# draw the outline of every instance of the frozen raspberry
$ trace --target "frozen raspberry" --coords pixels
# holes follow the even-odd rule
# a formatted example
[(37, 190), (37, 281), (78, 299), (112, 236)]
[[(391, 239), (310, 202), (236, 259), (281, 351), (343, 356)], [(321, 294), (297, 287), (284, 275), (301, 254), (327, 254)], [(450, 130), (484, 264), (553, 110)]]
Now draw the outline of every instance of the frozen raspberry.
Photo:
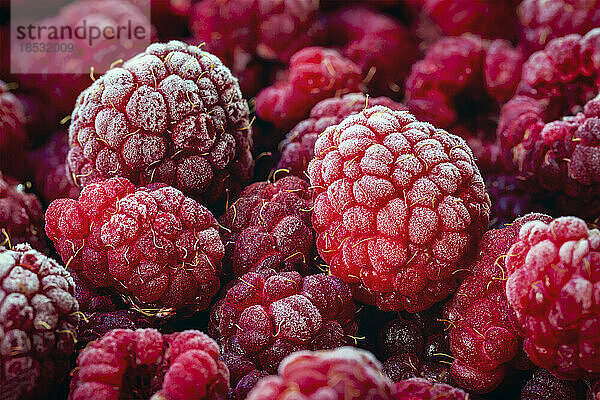
[(214, 331), (218, 331), (224, 351), (242, 356), (254, 363), (256, 369), (274, 373), (281, 360), (292, 352), (306, 349), (313, 350), (339, 347), (350, 342), (350, 335), (356, 334), (355, 308), (350, 289), (344, 282), (335, 277), (321, 274), (303, 277), (297, 272), (277, 272), (271, 269), (263, 269), (257, 272), (250, 272), (238, 279), (237, 283), (228, 290), (223, 301), (217, 303), (213, 309), (211, 319)]
[(266, 268), (282, 271), (297, 271), (304, 275), (309, 274), (314, 266), (313, 259), (315, 255), (314, 238), (311, 221), (312, 199), (306, 181), (294, 176), (280, 178), (276, 183), (264, 182), (257, 182), (247, 186), (236, 201), (219, 220), (220, 224), (222, 241), (225, 245), (226, 253), (224, 260), (224, 268), (227, 273), (233, 272), (235, 276), (240, 277), (249, 271)]
[(521, 27), (521, 43), (527, 47), (529, 53), (543, 49), (550, 40), (575, 33), (583, 35), (590, 30), (600, 25), (600, 4), (583, 0), (560, 0), (549, 2), (542, 0), (523, 0), (520, 4), (517, 11)]
[(222, 346), (221, 351), (220, 360), (224, 362), (228, 369), (230, 374), (230, 384), (231, 388), (229, 394), (229, 400), (241, 400), (245, 399), (251, 390), (261, 378), (270, 375), (265, 371), (259, 370), (253, 361), (246, 357), (244, 352), (234, 338)]
[(282, 144), (281, 157), (276, 169), (285, 169), (289, 174), (306, 178), (305, 171), (314, 154), (314, 145), (319, 134), (331, 125), (339, 124), (346, 116), (358, 113), (367, 106), (381, 105), (396, 111), (408, 110), (405, 106), (384, 96), (372, 98), (368, 98), (361, 93), (353, 93), (338, 97), (334, 97), (321, 101), (314, 106), (310, 112), (310, 116), (296, 125), (287, 135)]
[(315, 157), (307, 168), (314, 191), (313, 225), (318, 234), (317, 247), (320, 255), (330, 267), (332, 274), (351, 284), (361, 283), (375, 295), (378, 307), (385, 311), (404, 309), (411, 312), (423, 311), (455, 291), (457, 280), (456, 270), (460, 270), (488, 226), (489, 202), (482, 179), (470, 149), (462, 139), (427, 123), (420, 122), (406, 111), (393, 111), (381, 106), (375, 106), (348, 117), (339, 124), (327, 128), (315, 143)]
[(297, 52), (291, 57), (289, 68), (274, 84), (262, 90), (256, 98), (256, 110), (259, 117), (274, 124), (278, 129), (288, 129), (307, 117), (312, 107), (320, 101), (333, 96), (340, 96), (346, 93), (360, 91), (362, 78), (360, 67), (350, 60), (343, 56), (336, 50), (319, 47), (308, 47)]
[(49, 203), (58, 198), (77, 198), (80, 192), (80, 190), (72, 181), (67, 174), (65, 163), (69, 150), (68, 135), (66, 131), (62, 130), (52, 135), (48, 142), (40, 148), (29, 153), (29, 157), (32, 167), (34, 175), (34, 184), (37, 191), (46, 202)]
[(0, 246), (9, 246), (21, 243), (28, 243), (35, 249), (46, 252), (48, 247), (43, 234), (44, 218), (42, 206), (38, 198), (33, 194), (25, 192), (26, 185), (20, 183), (12, 178), (5, 176), (0, 171)]
[(229, 383), (229, 374), (225, 365), (218, 359), (219, 347), (212, 339), (200, 331), (188, 330), (167, 335), (163, 335), (154, 329), (117, 329), (108, 332), (100, 339), (91, 343), (79, 354), (69, 396), (70, 400), (86, 400), (92, 398), (113, 399), (190, 400), (213, 399), (226, 399)]
[(83, 189), (78, 199), (59, 199), (50, 204), (46, 214), (46, 233), (53, 241), (64, 262), (84, 281), (96, 287), (109, 287), (128, 296), (136, 303), (177, 310), (184, 308), (194, 311), (207, 308), (212, 297), (220, 287), (219, 278), (224, 248), (220, 240), (215, 219), (205, 207), (186, 197), (178, 190), (162, 184), (156, 184), (136, 189), (132, 183), (123, 178), (112, 178), (101, 182), (90, 184)]
[(111, 69), (81, 93), (73, 113), (69, 133), (70, 149), (67, 159), (67, 171), (79, 185), (84, 186), (95, 179), (116, 176), (126, 177), (138, 186), (160, 181), (176, 188), (210, 206), (220, 200), (228, 189), (236, 194), (252, 175), (253, 161), (251, 153), (252, 135), (248, 117), (248, 105), (242, 97), (237, 81), (216, 56), (175, 40), (165, 44), (155, 43), (120, 67)]
[(451, 367), (452, 377), (462, 388), (479, 393), (486, 393), (495, 389), (503, 380), (507, 364), (518, 355), (521, 345), (518, 332), (513, 328), (510, 317), (511, 312), (504, 291), (506, 277), (505, 260), (511, 245), (517, 240), (520, 227), (529, 221), (550, 221), (551, 217), (540, 214), (528, 214), (504, 228), (492, 230), (485, 233), (479, 245), (478, 256), (471, 266), (472, 274), (465, 279), (454, 296), (453, 301), (446, 306), (445, 312), (450, 331), (450, 348), (455, 358)]
[(48, 141), (53, 132), (60, 129), (60, 121), (63, 116), (59, 117), (54, 107), (50, 104), (39, 94), (19, 89), (13, 93), (19, 100), (22, 105), (24, 113), (24, 126), (28, 140), (33, 148), (39, 147)]
[[(343, 55), (353, 61), (361, 68), (363, 76), (368, 80), (368, 86), (374, 93), (403, 98), (404, 82), (410, 71), (411, 64), (419, 59), (419, 53), (410, 37), (410, 32), (394, 18), (368, 8), (355, 6), (345, 8), (331, 16), (328, 23), (330, 40), (334, 44), (341, 47)], [(391, 55), (399, 55), (397, 58)]]
[(10, 250), (0, 247), (0, 398), (5, 399), (36, 399), (45, 398), (52, 388), (66, 377), (77, 338), (77, 328), (79, 320), (78, 304), (74, 297), (74, 283), (68, 272), (52, 259), (33, 249), (28, 244), (20, 244)]
[(385, 400), (392, 399), (393, 385), (382, 372), (380, 364), (370, 352), (352, 347), (342, 347), (333, 350), (319, 351), (302, 351), (291, 355), (282, 361), (278, 370), (279, 374), (261, 379), (258, 384), (249, 394), (248, 400), (280, 400), (296, 398), (301, 399), (345, 399), (349, 398), (362, 399), (380, 399)]
[(75, 297), (78, 302), (80, 312), (91, 314), (104, 313), (117, 310), (122, 303), (119, 299), (117, 295), (108, 292), (101, 288), (97, 288), (85, 281), (81, 279), (71, 270), (67, 268), (67, 270), (71, 275), (75, 284)]
[(126, 310), (117, 310), (113, 311), (94, 313), (80, 321), (79, 334), (77, 346), (79, 350), (85, 348), (87, 344), (100, 338), (113, 329), (124, 329), (133, 330), (141, 328), (150, 328), (152, 324), (151, 320), (134, 311)]
[(512, 96), (519, 80), (522, 58), (521, 53), (504, 40), (485, 41), (477, 36), (467, 34), (459, 37), (448, 37), (440, 39), (428, 48), (424, 59), (414, 64), (406, 83), (407, 106), (418, 118), (432, 123), (438, 127), (448, 130), (466, 139), (472, 147), (475, 156), (487, 165), (493, 166), (501, 161), (501, 150), (494, 148), (497, 119), (500, 105)]
[(577, 400), (577, 392), (575, 388), (570, 382), (558, 379), (545, 369), (539, 368), (533, 375), (523, 388), (521, 392), (521, 400)]
[[(498, 129), (498, 135), (505, 151), (509, 153), (522, 179), (526, 180), (532, 190), (559, 195), (557, 206), (561, 212), (578, 213), (586, 212), (595, 217), (600, 209), (599, 175), (600, 169), (600, 138), (598, 132), (600, 112), (600, 97), (595, 97), (600, 87), (600, 64), (597, 60), (600, 55), (600, 28), (589, 32), (583, 37), (574, 34), (550, 41), (544, 50), (533, 53), (523, 67), (523, 74), (515, 96), (502, 108)], [(580, 202), (586, 203), (586, 210), (581, 210)]]
[(506, 261), (507, 276), (506, 293), (510, 306), (514, 309), (516, 322), (524, 337), (524, 350), (535, 364), (548, 370), (561, 379), (577, 379), (581, 377), (600, 377), (600, 231), (588, 228), (583, 220), (573, 217), (560, 217), (548, 223), (537, 221), (529, 222), (521, 227), (517, 242), (510, 248)]
[(12, 93), (9, 90), (9, 86), (0, 79), (0, 170), (20, 178), (26, 178), (25, 174), (26, 164), (23, 163), (24, 159), (24, 151), (26, 142), (25, 125), (26, 120), (24, 107), (20, 100)]
[(469, 400), (470, 396), (462, 390), (454, 387), (447, 384), (435, 382), (422, 378), (412, 378), (404, 380), (395, 383), (394, 388), (394, 399), (401, 400), (407, 399), (414, 400), (436, 400), (440, 399), (449, 400)]
[(600, 379), (589, 381), (585, 381), (588, 386), (588, 387), (586, 391), (586, 400), (600, 400)]

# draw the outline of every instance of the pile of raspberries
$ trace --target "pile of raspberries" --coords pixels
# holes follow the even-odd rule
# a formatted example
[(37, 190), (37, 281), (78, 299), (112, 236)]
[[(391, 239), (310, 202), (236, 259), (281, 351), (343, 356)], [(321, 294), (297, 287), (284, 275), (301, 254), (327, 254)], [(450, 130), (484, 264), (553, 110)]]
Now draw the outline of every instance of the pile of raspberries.
[[(466, 0), (348, 0), (77, 0), (39, 15), (38, 25), (112, 27), (127, 24), (144, 27), (150, 42), (103, 38), (66, 54), (22, 54), (10, 62), (15, 49), (2, 39), (0, 63), (0, 399), (5, 400), (271, 400), (600, 399), (600, 2), (577, 0)], [(0, 39), (10, 33), (10, 11), (1, 0)]]

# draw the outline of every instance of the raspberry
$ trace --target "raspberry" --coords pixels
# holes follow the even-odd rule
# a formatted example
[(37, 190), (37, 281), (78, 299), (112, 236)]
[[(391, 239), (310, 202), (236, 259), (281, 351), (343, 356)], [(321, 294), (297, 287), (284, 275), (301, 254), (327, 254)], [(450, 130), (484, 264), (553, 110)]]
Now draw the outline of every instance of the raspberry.
[(523, 388), (521, 392), (521, 400), (577, 400), (577, 391), (570, 382), (558, 379), (545, 369), (539, 368), (533, 375)]
[(361, 283), (376, 295), (378, 307), (385, 311), (405, 309), (410, 312), (422, 311), (451, 294), (456, 288), (456, 272), (475, 248), (488, 223), (489, 199), (471, 151), (462, 139), (427, 123), (420, 122), (408, 112), (391, 110), (381, 106), (375, 106), (348, 117), (339, 124), (328, 127), (315, 143), (315, 157), (308, 167), (311, 183), (314, 187), (313, 225), (318, 234), (317, 247), (320, 255), (330, 267), (332, 274), (351, 284)]
[(189, 196), (202, 200), (204, 204), (212, 205), (221, 199), (228, 189), (235, 195), (250, 178), (254, 162), (250, 151), (252, 147), (252, 132), (249, 124), (247, 103), (242, 97), (237, 81), (216, 56), (175, 40), (166, 44), (154, 43), (142, 53), (124, 63), (122, 68), (113, 68), (97, 80), (81, 94), (73, 113), (69, 132), (70, 150), (67, 159), (67, 171), (77, 183), (83, 186), (99, 178), (123, 176), (140, 186), (159, 181), (175, 187)]
[(475, 155), (487, 165), (493, 166), (500, 162), (498, 158), (502, 151), (494, 149), (496, 122), (499, 105), (511, 97), (519, 80), (522, 58), (521, 53), (504, 40), (485, 41), (477, 36), (467, 34), (459, 37), (448, 37), (440, 39), (428, 48), (424, 59), (414, 64), (406, 83), (407, 107), (421, 120), (426, 120), (443, 129), (447, 129), (471, 142)]
[(81, 190), (69, 179), (66, 170), (65, 162), (70, 147), (68, 141), (68, 133), (62, 130), (53, 134), (46, 144), (39, 148), (29, 153), (29, 159), (34, 171), (34, 184), (38, 192), (45, 201), (49, 203), (58, 198), (77, 198)]
[(246, 398), (248, 394), (260, 379), (269, 375), (266, 371), (257, 369), (255, 363), (245, 356), (244, 352), (235, 339), (223, 345), (220, 360), (224, 362), (230, 373), (230, 383), (231, 387), (229, 395), (229, 400), (242, 400)]
[(24, 150), (26, 142), (25, 125), (26, 120), (24, 107), (20, 100), (13, 94), (9, 90), (9, 86), (0, 79), (0, 170), (18, 177), (23, 178), (27, 166), (23, 163), (24, 157)]
[(361, 93), (353, 93), (331, 98), (319, 102), (311, 109), (309, 117), (296, 125), (287, 135), (281, 146), (281, 157), (277, 165), (277, 169), (285, 169), (291, 174), (305, 178), (305, 171), (314, 154), (314, 145), (319, 134), (331, 125), (338, 124), (347, 116), (358, 113), (367, 105), (381, 105), (396, 111), (408, 110), (405, 106), (384, 96), (372, 98), (368, 98)]
[[(574, 34), (550, 41), (544, 50), (533, 53), (523, 67), (523, 74), (515, 96), (502, 108), (498, 129), (498, 135), (505, 151), (510, 152), (521, 179), (526, 180), (531, 189), (539, 192), (558, 195), (557, 204), (558, 211), (572, 213), (587, 212), (594, 217), (600, 209), (598, 183), (600, 145), (597, 127), (600, 115), (600, 98), (592, 99), (599, 90), (600, 64), (596, 60), (600, 54), (600, 28), (589, 32), (583, 37)], [(586, 210), (581, 210), (580, 201), (586, 203)]]
[[(411, 40), (409, 30), (393, 18), (365, 7), (352, 6), (342, 9), (330, 17), (329, 28), (330, 41), (338, 46), (342, 47), (342, 54), (353, 61), (361, 68), (363, 76), (369, 79), (369, 88), (376, 93), (399, 97), (403, 96), (404, 82), (410, 71), (411, 64), (419, 59), (419, 52)], [(402, 56), (393, 58), (392, 54), (397, 54)]]
[(137, 188), (124, 178), (113, 178), (100, 182), (90, 184), (83, 189), (78, 199), (59, 199), (50, 204), (46, 214), (46, 233), (53, 241), (64, 262), (84, 281), (96, 287), (109, 287), (130, 297), (137, 304), (149, 305), (178, 310), (184, 308), (194, 311), (207, 308), (211, 298), (219, 288), (219, 278), (224, 250), (216, 228), (216, 221), (208, 209), (182, 194), (179, 190), (160, 184)]
[(306, 181), (294, 176), (280, 178), (276, 183), (264, 182), (257, 182), (247, 186), (236, 201), (219, 220), (222, 233), (221, 237), (226, 249), (226, 256), (224, 260), (224, 270), (240, 277), (250, 271), (265, 268), (269, 268), (281, 271), (298, 271), (305, 275), (309, 274), (314, 264), (314, 235), (311, 222), (312, 199)]
[(114, 311), (95, 313), (86, 318), (83, 323), (80, 324), (78, 341), (77, 345), (78, 349), (83, 349), (91, 342), (101, 338), (110, 331), (114, 329), (124, 329), (133, 330), (141, 328), (151, 328), (151, 321), (136, 312), (128, 310), (117, 310)]
[(519, 6), (517, 12), (521, 27), (521, 43), (531, 53), (544, 48), (550, 40), (575, 33), (583, 35), (590, 30), (600, 25), (600, 6), (594, 2), (589, 2), (581, 0), (557, 0), (549, 3), (541, 0), (523, 0)]
[(111, 312), (117, 310), (121, 303), (117, 295), (110, 293), (106, 293), (103, 289), (97, 288), (87, 282), (82, 280), (71, 270), (67, 268), (67, 270), (71, 275), (75, 284), (75, 297), (78, 302), (80, 311), (95, 315), (99, 313)]
[(412, 378), (404, 380), (395, 383), (394, 390), (394, 398), (398, 400), (408, 399), (413, 400), (435, 400), (439, 399), (450, 400), (469, 400), (470, 396), (462, 390), (443, 383), (432, 382), (426, 379), (420, 378)]
[(229, 374), (225, 365), (218, 360), (219, 350), (218, 345), (209, 337), (200, 331), (188, 330), (167, 335), (163, 335), (154, 329), (115, 329), (107, 333), (97, 341), (91, 343), (79, 354), (75, 371), (71, 385), (70, 400), (86, 400), (90, 398), (117, 399), (127, 398), (160, 400), (173, 399), (185, 400), (208, 399), (225, 399), (229, 386)]
[(321, 100), (331, 97), (359, 91), (362, 79), (360, 67), (350, 60), (343, 56), (336, 50), (319, 47), (308, 47), (297, 52), (291, 58), (288, 70), (272, 85), (262, 90), (256, 98), (256, 111), (259, 117), (274, 124), (278, 129), (288, 129), (307, 117), (312, 107)]
[(263, 269), (256, 272), (250, 272), (241, 277), (226, 293), (223, 301), (217, 303), (213, 309), (211, 319), (214, 331), (218, 331), (225, 352), (234, 353), (249, 360), (260, 370), (274, 373), (281, 360), (290, 353), (305, 349), (313, 350), (339, 347), (350, 341), (350, 335), (356, 334), (357, 326), (354, 315), (356, 310), (349, 287), (338, 278), (326, 275), (312, 275), (304, 278), (297, 272), (282, 272), (278, 273), (271, 269)]
[(517, 331), (513, 328), (510, 317), (511, 312), (504, 293), (504, 286), (506, 277), (504, 264), (509, 247), (517, 240), (520, 227), (529, 221), (548, 221), (552, 219), (542, 214), (528, 214), (504, 228), (492, 230), (485, 233), (479, 245), (478, 255), (471, 267), (472, 274), (464, 280), (452, 300), (445, 309), (446, 320), (450, 325), (450, 348), (455, 358), (451, 367), (452, 377), (462, 388), (479, 393), (486, 393), (495, 389), (503, 380), (507, 364), (517, 356), (521, 345)]
[(282, 361), (278, 370), (279, 374), (261, 379), (248, 396), (247, 400), (262, 400), (291, 399), (294, 393), (296, 398), (316, 398), (338, 399), (345, 398), (368, 399), (392, 399), (392, 383), (382, 374), (380, 364), (370, 352), (352, 347), (342, 347), (333, 350), (319, 351), (301, 351), (291, 355)]
[(506, 293), (510, 306), (514, 309), (516, 322), (524, 337), (524, 349), (534, 363), (547, 369), (559, 378), (573, 380), (582, 377), (600, 377), (600, 230), (588, 229), (584, 221), (574, 217), (559, 217), (548, 223), (538, 221), (529, 222), (521, 227), (517, 241), (510, 249), (506, 261), (507, 274)]
[(12, 178), (5, 176), (0, 172), (0, 246), (9, 246), (19, 243), (28, 243), (34, 248), (40, 251), (47, 251), (48, 246), (43, 235), (44, 218), (42, 206), (39, 200), (34, 194), (26, 193), (25, 190), (26, 185), (20, 183)]
[(69, 359), (75, 350), (79, 318), (78, 305), (74, 297), (74, 283), (68, 272), (52, 259), (33, 249), (27, 244), (19, 244), (11, 250), (0, 247), (0, 394), (3, 399), (35, 399), (44, 398), (56, 384), (66, 377), (70, 363)]

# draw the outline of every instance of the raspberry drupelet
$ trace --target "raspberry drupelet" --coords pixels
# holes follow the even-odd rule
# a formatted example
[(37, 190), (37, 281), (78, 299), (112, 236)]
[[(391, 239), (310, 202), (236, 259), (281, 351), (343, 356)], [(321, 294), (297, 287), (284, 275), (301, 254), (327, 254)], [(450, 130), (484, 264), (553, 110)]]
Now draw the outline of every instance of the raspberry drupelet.
[(82, 319), (79, 329), (77, 348), (82, 349), (86, 347), (89, 343), (100, 338), (110, 331), (116, 329), (127, 329), (132, 330), (144, 328), (150, 328), (152, 324), (151, 320), (137, 312), (128, 310), (115, 310), (106, 312), (96, 312)]
[(208, 209), (182, 194), (179, 190), (160, 184), (137, 188), (125, 178), (113, 178), (100, 182), (90, 184), (83, 189), (78, 199), (57, 199), (49, 207), (46, 214), (46, 233), (53, 241), (66, 266), (74, 271), (82, 281), (88, 282), (97, 287), (107, 287), (121, 293), (138, 306), (156, 308), (167, 313), (185, 308), (193, 311), (205, 309), (220, 286), (221, 260), (224, 254), (224, 247), (219, 237), (216, 221)]
[(381, 106), (374, 106), (349, 117), (325, 130), (315, 143), (315, 156), (308, 167), (311, 184), (314, 188), (313, 226), (318, 233), (317, 248), (333, 274), (352, 284), (361, 284), (372, 293), (379, 308), (385, 311), (397, 310), (422, 311), (451, 294), (456, 288), (459, 271), (470, 256), (487, 227), (490, 203), (480, 174), (471, 151), (461, 138), (418, 120), (406, 111), (393, 111)]
[(78, 304), (74, 296), (75, 285), (69, 273), (55, 261), (25, 244), (20, 244), (10, 250), (0, 246), (0, 398), (11, 400), (24, 400), (44, 398), (59, 383), (67, 376), (70, 364), (70, 356), (74, 353), (79, 319)]
[(521, 400), (577, 400), (577, 391), (571, 382), (558, 379), (545, 369), (541, 368), (534, 372), (532, 377), (521, 390)]
[(254, 163), (251, 153), (253, 144), (247, 102), (243, 99), (237, 80), (217, 57), (196, 47), (176, 41), (165, 43), (155, 43), (120, 67), (115, 67), (99, 78), (79, 96), (72, 117), (69, 133), (70, 150), (67, 159), (67, 171), (76, 184), (83, 186), (95, 180), (116, 176), (126, 177), (138, 186), (157, 182), (165, 183), (208, 205), (213, 205), (223, 198), (227, 189), (234, 197), (251, 177)]
[(403, 400), (407, 399), (414, 400), (468, 400), (471, 398), (468, 393), (459, 388), (454, 387), (445, 383), (433, 382), (427, 379), (421, 378), (412, 378), (397, 382), (394, 384), (394, 400)]
[(79, 354), (71, 385), (69, 400), (87, 400), (91, 398), (99, 398), (107, 400), (130, 399), (171, 400), (200, 400), (205, 399), (226, 400), (229, 386), (229, 373), (226, 366), (218, 360), (219, 348), (216, 342), (200, 331), (188, 330), (167, 335), (163, 335), (154, 329), (116, 329), (110, 331), (96, 341), (91, 343)]
[(561, 379), (575, 380), (583, 377), (597, 379), (600, 375), (600, 232), (596, 229), (589, 229), (583, 220), (573, 217), (560, 217), (549, 222), (535, 221), (529, 222), (521, 227), (517, 242), (510, 248), (506, 261), (507, 276), (506, 293), (510, 306), (514, 309), (516, 324), (524, 338), (524, 349), (533, 363), (548, 370)]

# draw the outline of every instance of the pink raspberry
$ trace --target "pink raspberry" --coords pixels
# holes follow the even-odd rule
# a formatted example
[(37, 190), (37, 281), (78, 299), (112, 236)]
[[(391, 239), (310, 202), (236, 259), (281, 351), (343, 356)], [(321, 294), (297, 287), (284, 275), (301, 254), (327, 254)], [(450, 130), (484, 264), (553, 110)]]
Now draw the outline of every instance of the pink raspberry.
[(525, 385), (521, 391), (521, 400), (577, 400), (577, 391), (571, 382), (558, 379), (548, 371), (542, 368), (540, 368), (534, 373), (532, 377)]
[(277, 272), (271, 269), (263, 269), (256, 272), (250, 272), (242, 276), (226, 293), (224, 300), (217, 303), (211, 312), (211, 328), (219, 337), (225, 353), (232, 353), (251, 361), (256, 369), (274, 373), (282, 359), (293, 352), (306, 349), (313, 350), (335, 348), (350, 342), (350, 335), (356, 334), (355, 308), (350, 289), (344, 282), (335, 277), (321, 274), (303, 277), (297, 272)]
[(69, 133), (71, 149), (67, 158), (67, 171), (77, 183), (84, 186), (93, 180), (122, 175), (138, 186), (160, 181), (176, 188), (210, 206), (219, 201), (229, 189), (234, 196), (251, 177), (254, 162), (251, 155), (252, 141), (248, 106), (242, 95), (236, 80), (218, 58), (193, 46), (175, 40), (165, 44), (155, 43), (120, 67), (111, 69), (80, 94), (73, 113)]
[(46, 233), (53, 241), (64, 262), (84, 281), (98, 287), (109, 287), (130, 297), (134, 303), (157, 306), (167, 312), (184, 308), (194, 311), (207, 308), (212, 297), (218, 291), (224, 247), (220, 240), (215, 219), (208, 209), (191, 199), (184, 196), (179, 190), (160, 184), (137, 188), (125, 178), (113, 178), (100, 182), (90, 184), (83, 189), (78, 199), (59, 199), (50, 204), (46, 214)]
[[(363, 76), (367, 78), (369, 87), (374, 93), (403, 98), (404, 82), (410, 71), (411, 64), (419, 59), (419, 53), (410, 37), (410, 33), (408, 29), (399, 23), (399, 21), (383, 13), (374, 11), (367, 7), (351, 6), (343, 9), (335, 13), (328, 22), (329, 28), (330, 41), (341, 47), (343, 55), (353, 61), (361, 68)], [(394, 58), (395, 54), (400, 56)]]
[(124, 329), (133, 330), (143, 328), (150, 328), (152, 324), (150, 319), (146, 318), (140, 313), (128, 310), (115, 310), (107, 312), (98, 312), (91, 314), (80, 323), (78, 341), (77, 345), (78, 349), (83, 349), (91, 342), (99, 339), (112, 330), (117, 329)]
[(26, 120), (24, 107), (20, 100), (12, 93), (9, 90), (9, 86), (0, 79), (0, 170), (20, 178), (26, 178), (26, 165), (24, 162), (24, 152), (26, 141), (25, 124)]
[[(600, 207), (598, 187), (600, 140), (597, 133), (600, 114), (600, 98), (593, 99), (600, 87), (600, 62), (596, 61), (600, 53), (600, 29), (594, 29), (582, 37), (574, 34), (550, 41), (544, 50), (533, 53), (523, 67), (523, 74), (515, 96), (502, 108), (498, 129), (498, 136), (505, 152), (509, 152), (521, 179), (526, 180), (531, 189), (558, 196), (557, 204), (559, 211), (577, 213), (586, 212), (595, 217)], [(586, 204), (585, 211), (578, 206), (580, 201)]]
[(226, 250), (224, 261), (224, 267), (227, 272), (239, 277), (250, 271), (266, 268), (284, 271), (298, 271), (305, 275), (309, 274), (314, 266), (314, 235), (311, 222), (312, 199), (306, 181), (294, 176), (280, 178), (276, 183), (264, 182), (256, 182), (246, 187), (239, 197), (219, 219), (221, 230), (221, 238)]
[(421, 378), (413, 378), (397, 382), (394, 384), (394, 399), (401, 400), (409, 399), (412, 400), (436, 400), (440, 399), (449, 400), (469, 400), (469, 394), (458, 388), (456, 388), (444, 383), (433, 382), (429, 380)]
[(392, 384), (386, 376), (382, 373), (380, 364), (371, 353), (364, 350), (351, 347), (342, 347), (333, 350), (319, 351), (300, 351), (289, 356), (280, 363), (278, 375), (262, 378), (249, 395), (247, 400), (284, 400), (317, 398), (330, 399), (342, 399), (347, 398), (392, 400), (393, 390)]
[(504, 228), (492, 230), (485, 233), (479, 245), (478, 256), (471, 266), (472, 274), (464, 280), (445, 310), (446, 320), (450, 325), (450, 348), (455, 358), (451, 367), (452, 377), (462, 388), (479, 393), (486, 393), (495, 389), (503, 380), (507, 363), (511, 362), (519, 353), (521, 345), (518, 333), (512, 326), (510, 315), (511, 311), (504, 293), (506, 276), (505, 263), (506, 255), (511, 245), (517, 240), (520, 227), (530, 221), (550, 221), (551, 217), (540, 214), (528, 214)]
[(506, 293), (508, 301), (515, 312), (516, 323), (524, 337), (524, 349), (534, 364), (547, 369), (559, 378), (575, 380), (581, 377), (600, 377), (600, 231), (588, 228), (583, 220), (573, 217), (559, 217), (548, 223), (537, 221), (529, 222), (521, 227), (517, 241), (510, 249), (506, 261), (507, 274)]
[(315, 143), (315, 155), (308, 168), (314, 191), (313, 225), (318, 234), (317, 249), (334, 274), (350, 284), (360, 283), (374, 294), (379, 308), (385, 311), (405, 309), (410, 312), (422, 311), (445, 298), (455, 290), (457, 282), (456, 274), (475, 248), (488, 224), (489, 202), (482, 179), (470, 149), (462, 139), (427, 123), (420, 122), (406, 111), (393, 111), (381, 106), (375, 106), (348, 117), (339, 124), (327, 128)]
[(278, 129), (288, 129), (307, 117), (312, 107), (321, 100), (331, 97), (359, 91), (362, 79), (360, 67), (350, 60), (343, 56), (336, 50), (319, 47), (308, 47), (297, 52), (291, 57), (288, 70), (272, 85), (262, 90), (256, 98), (256, 111), (259, 117), (274, 124)]
[(127, 398), (131, 399), (172, 400), (226, 399), (229, 383), (229, 374), (226, 366), (218, 359), (219, 347), (212, 339), (200, 331), (188, 330), (167, 335), (163, 335), (154, 329), (115, 329), (105, 334), (102, 338), (89, 344), (79, 355), (71, 386), (69, 400), (86, 400), (92, 398), (98, 398), (114, 400)]
[(28, 243), (35, 249), (42, 251), (47, 251), (48, 247), (43, 233), (44, 217), (42, 206), (38, 198), (33, 194), (25, 192), (26, 184), (22, 184), (10, 177), (3, 175), (0, 171), (0, 246), (11, 246), (20, 243)]
[(368, 98), (361, 93), (353, 93), (338, 97), (334, 97), (321, 101), (314, 106), (310, 112), (310, 116), (296, 125), (286, 136), (285, 140), (282, 142), (281, 157), (277, 165), (277, 169), (285, 169), (289, 174), (306, 178), (305, 171), (314, 154), (314, 145), (319, 134), (331, 125), (338, 124), (347, 116), (358, 113), (367, 106), (381, 105), (396, 111), (408, 110), (405, 106), (384, 96), (372, 98)]
[(0, 396), (4, 399), (36, 399), (45, 398), (55, 385), (65, 378), (69, 370), (70, 356), (74, 353), (79, 319), (78, 304), (74, 297), (74, 283), (68, 272), (52, 259), (33, 249), (28, 244), (19, 244), (11, 250), (0, 247)]

